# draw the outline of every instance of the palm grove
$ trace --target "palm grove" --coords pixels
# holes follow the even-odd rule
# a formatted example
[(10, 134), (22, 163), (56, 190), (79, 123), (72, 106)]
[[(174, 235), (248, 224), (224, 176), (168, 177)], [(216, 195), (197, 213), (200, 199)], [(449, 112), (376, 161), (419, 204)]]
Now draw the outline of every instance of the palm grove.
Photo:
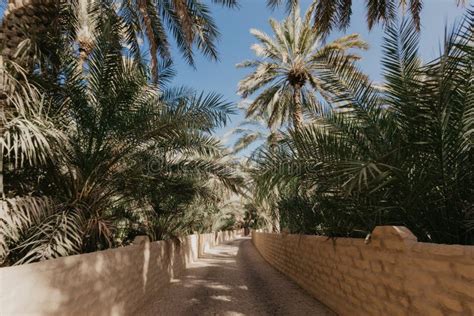
[[(351, 6), (332, 7), (327, 1), (315, 1), (302, 17), (297, 1), (287, 1), (288, 17), (283, 21), (269, 20), (274, 35), (252, 30), (258, 42), (253, 47), (257, 59), (242, 62), (239, 66), (253, 69), (238, 85), (240, 95), (254, 98), (246, 108), (247, 120), (242, 126), (262, 121), (267, 128), (239, 128), (238, 151), (257, 139), (264, 141), (247, 160), (238, 161), (231, 150), (226, 149), (212, 132), (225, 125), (236, 108), (218, 94), (168, 85), (173, 73), (170, 42), (173, 37), (183, 58), (193, 66), (195, 49), (214, 60), (217, 56), (216, 40), (219, 34), (208, 6), (199, 1), (66, 1), (41, 11), (53, 22), (43, 33), (25, 32), (12, 58), (2, 58), (2, 79), (6, 97), (2, 101), (0, 259), (3, 265), (26, 263), (129, 244), (137, 234), (147, 234), (155, 241), (185, 234), (244, 226), (259, 227), (266, 224), (298, 233), (364, 237), (378, 224), (406, 225), (423, 241), (472, 244), (474, 240), (474, 174), (472, 149), (474, 125), (473, 86), (473, 12), (467, 9), (463, 22), (445, 39), (441, 56), (430, 62), (422, 62), (417, 53), (420, 6), (413, 0), (408, 4), (411, 15), (398, 24), (394, 0), (385, 7), (367, 6), (369, 26), (382, 21), (386, 30), (383, 63), (385, 82), (374, 86), (356, 63), (368, 45), (356, 33), (331, 41), (324, 40), (333, 27), (348, 27)], [(227, 203), (234, 194), (241, 194), (242, 205)], [(239, 6), (236, 1), (214, 1), (231, 9)], [(280, 1), (267, 1), (270, 7), (281, 5)], [(148, 50), (150, 61), (143, 57)]]

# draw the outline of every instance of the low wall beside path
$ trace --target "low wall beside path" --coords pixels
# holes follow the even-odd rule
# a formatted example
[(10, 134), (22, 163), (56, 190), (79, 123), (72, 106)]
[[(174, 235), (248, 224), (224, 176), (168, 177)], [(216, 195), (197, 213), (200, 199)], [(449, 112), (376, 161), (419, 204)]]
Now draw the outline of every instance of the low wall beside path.
[(379, 226), (374, 229), (370, 242), (365, 243), (363, 239), (349, 238), (341, 238), (331, 239), (320, 236), (266, 233), (253, 231), (252, 236), (253, 243), (266, 261), (293, 280), (317, 299), (341, 315), (474, 315), (474, 246), (448, 245), (424, 243), (418, 242), (415, 236), (405, 227), (393, 226)]
[(85, 254), (77, 255), (24, 265), (0, 268), (0, 315), (117, 315), (138, 315), (141, 308), (154, 299), (158, 291), (175, 277), (179, 276), (188, 265), (196, 260), (203, 251), (219, 243), (231, 240), (243, 234), (243, 229), (205, 234), (197, 234), (179, 238), (179, 242), (170, 240), (165, 241), (149, 242), (147, 237), (138, 237), (133, 245)]

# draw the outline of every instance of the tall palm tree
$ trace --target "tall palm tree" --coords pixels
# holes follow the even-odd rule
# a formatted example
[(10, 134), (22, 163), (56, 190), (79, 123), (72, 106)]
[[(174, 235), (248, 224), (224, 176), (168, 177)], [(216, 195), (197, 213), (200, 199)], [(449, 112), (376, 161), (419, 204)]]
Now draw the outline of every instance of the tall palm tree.
[[(313, 17), (313, 24), (321, 34), (328, 35), (332, 29), (337, 28), (344, 31), (349, 26), (352, 13), (353, 0), (314, 0), (312, 4), (316, 6)], [(387, 25), (393, 22), (397, 15), (397, 11), (401, 6), (404, 13), (408, 11), (411, 15), (417, 30), (419, 30), (421, 25), (420, 13), (423, 7), (423, 0), (389, 0), (387, 1), (373, 0), (366, 1), (367, 19), (367, 23), (370, 29), (376, 24), (381, 22)], [(275, 8), (285, 3), (289, 12), (300, 0), (267, 0), (267, 5), (271, 8)], [(464, 5), (468, 2), (465, 0), (454, 0), (458, 5)]]
[(356, 34), (345, 36), (324, 45), (321, 44), (321, 37), (312, 29), (311, 18), (315, 6), (310, 6), (303, 19), (300, 15), (299, 5), (295, 5), (285, 20), (280, 23), (270, 18), (270, 24), (274, 33), (273, 37), (255, 29), (250, 30), (260, 43), (252, 45), (252, 48), (259, 59), (246, 61), (237, 65), (237, 67), (253, 68), (253, 72), (239, 82), (238, 91), (241, 96), (245, 98), (262, 89), (247, 110), (247, 117), (267, 111), (269, 116), (268, 126), (272, 126), (278, 123), (284, 124), (290, 116), (295, 129), (301, 128), (303, 121), (303, 107), (310, 108), (318, 108), (319, 103), (318, 95), (324, 98), (334, 97), (337, 91), (327, 82), (330, 77), (335, 76), (341, 71), (355, 71), (352, 62), (360, 57), (350, 51), (352, 49), (367, 49), (367, 44)]
[[(87, 73), (77, 71), (80, 61), (69, 51), (64, 51), (61, 59), (68, 61), (61, 70), (63, 80), (39, 87), (29, 83), (27, 73), (23, 74), (23, 81), (16, 80), (20, 73), (6, 77), (11, 81), (6, 116), (1, 118), (5, 128), (0, 143), (8, 168), (5, 173), (6, 198), (0, 199), (0, 264), (25, 263), (114, 246), (117, 229), (116, 221), (123, 218), (123, 213), (142, 214), (153, 208), (159, 215), (159, 208), (167, 199), (181, 200), (180, 208), (198, 196), (205, 196), (206, 184), (211, 180), (230, 190), (236, 190), (240, 179), (229, 169), (221, 143), (210, 134), (213, 130), (223, 125), (233, 111), (231, 103), (225, 101), (217, 94), (200, 94), (188, 89), (160, 89), (149, 83), (138, 62), (122, 56), (121, 28), (116, 16), (110, 15), (102, 19), (102, 31), (96, 34), (89, 57)], [(30, 78), (34, 82), (43, 82), (44, 72), (34, 72)], [(172, 192), (178, 182), (186, 190), (186, 194)]]
[[(141, 60), (144, 47), (148, 50), (150, 58), (151, 79), (157, 84), (159, 80), (159, 64), (170, 64), (172, 60), (170, 38), (173, 37), (179, 50), (189, 65), (194, 66), (194, 56), (196, 49), (214, 61), (218, 58), (216, 43), (219, 37), (219, 32), (212, 15), (209, 4), (201, 0), (121, 0), (117, 1), (105, 0), (72, 0), (70, 1), (48, 1), (29, 3), (26, 11), (21, 2), (11, 6), (12, 13), (7, 9), (0, 32), (14, 34), (22, 34), (22, 38), (15, 36), (10, 36), (11, 40), (0, 43), (0, 51), (5, 47), (9, 48), (9, 54), (14, 56), (17, 44), (23, 40), (28, 40), (31, 47), (29, 53), (37, 55), (42, 52), (44, 57), (53, 58), (51, 47), (55, 45), (58, 50), (64, 49), (60, 44), (66, 41), (68, 45), (67, 49), (72, 49), (73, 44), (77, 44), (78, 50), (78, 57), (82, 62), (86, 61), (93, 48), (94, 38), (100, 31), (101, 23), (101, 16), (114, 14), (120, 18), (124, 41), (128, 51), (137, 60)], [(237, 0), (214, 0), (211, 2), (230, 8), (234, 8), (238, 6)], [(15, 15), (26, 15), (21, 19), (17, 19)], [(48, 49), (44, 49), (45, 44), (49, 45)]]
[(338, 101), (344, 111), (328, 111), (299, 131), (290, 133), (277, 150), (264, 152), (257, 160), (254, 175), (257, 195), (264, 196), (276, 187), (283, 192), (287, 189), (294, 189), (290, 196), (280, 196), (281, 205), (292, 220), (291, 226), (300, 232), (340, 236), (369, 234), (376, 225), (405, 225), (421, 240), (430, 242), (472, 244), (474, 240), (472, 225), (474, 214), (474, 105), (473, 36), (474, 10), (467, 13), (464, 21), (445, 41), (441, 56), (429, 63), (422, 63), (418, 53), (419, 34), (414, 23), (405, 21), (399, 26), (389, 26), (386, 33), (382, 63), (385, 77), (384, 90), (354, 79)]

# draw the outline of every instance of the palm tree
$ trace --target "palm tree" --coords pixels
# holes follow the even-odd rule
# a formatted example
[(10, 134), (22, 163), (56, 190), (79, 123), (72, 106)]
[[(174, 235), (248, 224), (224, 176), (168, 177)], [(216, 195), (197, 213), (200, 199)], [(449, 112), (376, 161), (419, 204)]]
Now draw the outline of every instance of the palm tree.
[(232, 147), (232, 153), (236, 154), (248, 148), (254, 144), (260, 144), (250, 153), (249, 157), (253, 157), (258, 154), (258, 152), (264, 148), (272, 147), (276, 146), (281, 134), (276, 128), (268, 129), (266, 125), (268, 120), (257, 118), (249, 118), (242, 122), (234, 129), (229, 132), (233, 135), (238, 136), (238, 138)]
[[(319, 32), (325, 36), (329, 34), (334, 28), (338, 28), (343, 31), (349, 26), (352, 13), (352, 6), (353, 4), (351, 0), (342, 0), (338, 1), (332, 0), (316, 0), (312, 2), (316, 7), (313, 16), (313, 23)], [(367, 18), (367, 22), (370, 30), (376, 24), (381, 22), (387, 25), (392, 23), (396, 19), (398, 7), (402, 7), (403, 12), (409, 11), (414, 22), (416, 29), (420, 30), (421, 23), (420, 16), (423, 6), (423, 0), (390, 0), (386, 1), (372, 0), (366, 1)], [(267, 5), (271, 8), (276, 8), (285, 2), (289, 12), (300, 0), (267, 0)], [(455, 0), (458, 6), (466, 4), (467, 0)]]
[(258, 96), (249, 106), (247, 110), (247, 118), (256, 114), (262, 115), (266, 110), (269, 116), (268, 125), (284, 124), (288, 117), (292, 117), (293, 126), (296, 130), (303, 126), (303, 107), (310, 108), (318, 108), (318, 95), (327, 98), (333, 97), (338, 92), (326, 83), (329, 78), (336, 75), (338, 71), (345, 71), (354, 70), (352, 62), (359, 57), (350, 52), (351, 49), (367, 49), (367, 44), (355, 34), (342, 37), (324, 45), (320, 45), (321, 37), (313, 31), (310, 21), (315, 6), (310, 7), (303, 20), (300, 15), (299, 7), (295, 6), (285, 20), (280, 23), (270, 18), (270, 24), (274, 33), (274, 38), (254, 28), (251, 32), (259, 42), (251, 47), (259, 58), (255, 60), (243, 61), (238, 67), (254, 68), (253, 72), (239, 82), (238, 92), (245, 98), (262, 89)]
[[(158, 218), (163, 204), (172, 205), (166, 211), (175, 211), (188, 205), (197, 197), (204, 197), (208, 182), (217, 183), (230, 190), (236, 190), (241, 181), (228, 166), (222, 145), (210, 134), (213, 130), (225, 124), (233, 110), (232, 105), (217, 94), (197, 93), (189, 89), (159, 89), (148, 81), (138, 62), (122, 56), (121, 28), (114, 16), (102, 17), (102, 31), (96, 34), (89, 57), (87, 74), (77, 70), (80, 62), (70, 51), (64, 51), (61, 59), (67, 61), (61, 70), (62, 80), (42, 87), (36, 86), (26, 81), (41, 82), (49, 76), (43, 72), (23, 75), (23, 79), (14, 81), (20, 74), (8, 76), (14, 83), (6, 85), (13, 88), (9, 94), (7, 111), (4, 122), (5, 131), (0, 139), (5, 159), (6, 198), (1, 200), (0, 227), (0, 261), (6, 264), (31, 262), (115, 246), (119, 223), (127, 218), (143, 218), (150, 210), (155, 212), (154, 219)], [(173, 192), (181, 183), (187, 194)], [(153, 161), (162, 162), (157, 165)]]
[[(210, 6), (201, 0), (123, 0), (114, 2), (110, 0), (78, 0), (80, 1), (42, 2), (28, 5), (28, 10), (24, 10), (21, 3), (17, 7), (12, 6), (12, 12), (7, 10), (3, 20), (1, 32), (13, 34), (12, 39), (0, 44), (0, 51), (6, 46), (12, 50), (8, 55), (14, 55), (18, 44), (23, 40), (28, 40), (29, 54), (41, 55), (45, 58), (55, 58), (50, 46), (58, 46), (57, 50), (65, 49), (60, 44), (66, 42), (67, 49), (72, 49), (75, 43), (78, 47), (78, 57), (84, 64), (92, 50), (96, 35), (100, 32), (101, 25), (100, 18), (105, 15), (115, 15), (119, 18), (123, 34), (123, 40), (129, 53), (137, 60), (142, 60), (142, 51), (145, 46), (148, 50), (151, 60), (150, 66), (152, 79), (155, 84), (159, 81), (159, 64), (170, 64), (172, 60), (170, 45), (170, 36), (173, 37), (179, 50), (189, 65), (194, 66), (194, 54), (196, 49), (212, 60), (217, 60), (218, 56), (216, 45), (219, 36), (219, 32), (211, 13)], [(237, 0), (214, 0), (211, 2), (230, 8), (234, 8), (238, 6)], [(16, 19), (15, 15), (30, 15), (30, 18)], [(23, 34), (21, 39), (14, 34)], [(28, 21), (27, 25), (23, 25), (22, 21)], [(49, 22), (44, 26), (43, 19)], [(40, 33), (35, 29), (41, 29)]]
[[(265, 148), (271, 148), (276, 146), (278, 141), (281, 137), (281, 132), (275, 127), (268, 128), (267, 124), (268, 120), (268, 114), (263, 112), (261, 116), (248, 117), (237, 126), (237, 127), (230, 130), (222, 138), (227, 139), (233, 136), (238, 137), (231, 148), (233, 155), (237, 154), (256, 144), (256, 148), (252, 149), (249, 158), (255, 157), (259, 152)], [(240, 103), (238, 107), (241, 110), (245, 110), (246, 106), (246, 101)]]
[[(281, 195), (279, 205), (290, 220), (289, 224), (294, 231), (339, 236), (361, 236), (370, 233), (376, 225), (405, 225), (421, 240), (430, 242), (472, 244), (474, 240), (472, 226), (474, 199), (474, 139), (473, 66), (474, 50), (472, 46), (474, 11), (468, 11), (464, 21), (445, 41), (441, 56), (430, 63), (422, 63), (417, 50), (419, 35), (413, 22), (404, 22), (399, 26), (388, 26), (386, 35), (382, 63), (385, 75), (384, 89), (380, 89), (371, 84), (346, 78), (351, 84), (346, 86), (333, 110), (326, 111), (317, 119), (298, 131), (289, 133), (277, 150), (265, 152), (253, 162), (258, 165), (253, 172), (258, 196), (263, 196), (277, 188), (289, 194)], [(337, 80), (333, 85), (341, 85)]]
[[(171, 60), (169, 33), (173, 36), (180, 51), (185, 59), (190, 65), (194, 66), (194, 47), (213, 60), (217, 59), (217, 50), (215, 44), (218, 39), (219, 33), (211, 15), (209, 6), (200, 0), (187, 1), (183, 0), (123, 0), (118, 2), (120, 6), (116, 12), (123, 20), (123, 27), (130, 50), (137, 60), (140, 55), (140, 39), (144, 37), (148, 45), (151, 61), (150, 67), (153, 81), (157, 84), (159, 77), (159, 58), (166, 62)], [(109, 0), (80, 0), (77, 7), (78, 27), (77, 32), (83, 59), (87, 56), (91, 48), (90, 46), (93, 41), (95, 15), (100, 13), (97, 8), (104, 5), (110, 5)], [(231, 8), (237, 7), (237, 0), (213, 0), (212, 2)]]
[[(2, 170), (0, 188), (0, 266), (3, 263), (11, 249), (19, 245), (15, 243), (21, 239), (28, 243), (34, 238), (43, 239), (36, 234), (26, 234), (21, 228), (25, 225), (38, 224), (42, 221), (42, 227), (38, 227), (40, 231), (49, 231), (53, 237), (55, 233), (64, 233), (64, 222), (75, 218), (64, 212), (57, 211), (54, 223), (50, 217), (53, 213), (52, 200), (46, 196), (39, 196), (27, 186), (22, 185), (21, 177), (15, 171), (19, 169), (26, 169), (26, 177), (35, 176), (28, 173), (55, 158), (55, 146), (65, 142), (66, 137), (62, 130), (55, 125), (55, 120), (51, 117), (46, 109), (48, 104), (39, 90), (28, 81), (20, 80), (26, 78), (26, 72), (17, 65), (0, 57), (0, 75), (7, 97), (2, 102), (2, 113), (0, 124), (2, 131), (0, 135), (0, 172)], [(77, 249), (76, 245), (65, 240), (63, 249), (56, 249), (56, 255), (65, 255), (64, 251), (73, 252)], [(76, 225), (70, 225), (68, 229), (72, 241), (80, 239)], [(18, 179), (19, 185), (12, 184), (11, 178)], [(49, 252), (48, 247), (42, 247), (45, 254)]]

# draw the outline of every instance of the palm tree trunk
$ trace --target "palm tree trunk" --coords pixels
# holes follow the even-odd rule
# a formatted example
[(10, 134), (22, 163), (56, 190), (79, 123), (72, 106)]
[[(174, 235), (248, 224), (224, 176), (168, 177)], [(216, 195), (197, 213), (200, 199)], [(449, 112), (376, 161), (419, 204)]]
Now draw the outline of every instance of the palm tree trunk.
[[(6, 80), (4, 76), (3, 67), (4, 67), (3, 58), (0, 56), (0, 95), (0, 139), (3, 139), (5, 131), (5, 127), (4, 125), (6, 121), (5, 112), (5, 100), (7, 96), (3, 91), (7, 91), (4, 86), (6, 84)], [(4, 188), (3, 167), (4, 163), (4, 150), (3, 141), (0, 144), (0, 200), (4, 199), (5, 195)]]
[[(5, 196), (4, 189), (3, 168), (3, 163), (4, 165), (3, 158), (4, 152), (3, 143), (1, 143), (0, 146), (0, 200), (4, 198)], [(3, 138), (4, 134), (4, 128), (3, 124), (4, 120), (4, 104), (3, 100), (0, 100), (0, 138)]]
[(157, 55), (158, 49), (158, 44), (156, 41), (153, 30), (153, 27), (147, 7), (147, 0), (140, 0), (138, 3), (140, 12), (143, 18), (145, 26), (145, 31), (147, 38), (149, 42), (151, 59), (151, 66), (150, 64), (152, 79), (153, 83), (157, 86), (159, 78), (158, 75), (158, 59)]
[(301, 88), (303, 88), (299, 85), (297, 83), (294, 87), (293, 100), (293, 107), (294, 105), (293, 112), (293, 126), (295, 130), (300, 130), (303, 125), (302, 103), (301, 98)]
[(277, 208), (274, 212), (275, 212), (272, 225), (273, 227), (273, 232), (275, 233), (279, 233), (281, 232), (280, 221), (280, 212)]
[(89, 15), (89, 10), (90, 0), (79, 0), (78, 5), (78, 9), (77, 16), (79, 26), (76, 35), (80, 53), (79, 57), (79, 61), (80, 71), (83, 71), (83, 66), (88, 57), (92, 50), (93, 46), (93, 35), (91, 30), (94, 28), (93, 21)]

